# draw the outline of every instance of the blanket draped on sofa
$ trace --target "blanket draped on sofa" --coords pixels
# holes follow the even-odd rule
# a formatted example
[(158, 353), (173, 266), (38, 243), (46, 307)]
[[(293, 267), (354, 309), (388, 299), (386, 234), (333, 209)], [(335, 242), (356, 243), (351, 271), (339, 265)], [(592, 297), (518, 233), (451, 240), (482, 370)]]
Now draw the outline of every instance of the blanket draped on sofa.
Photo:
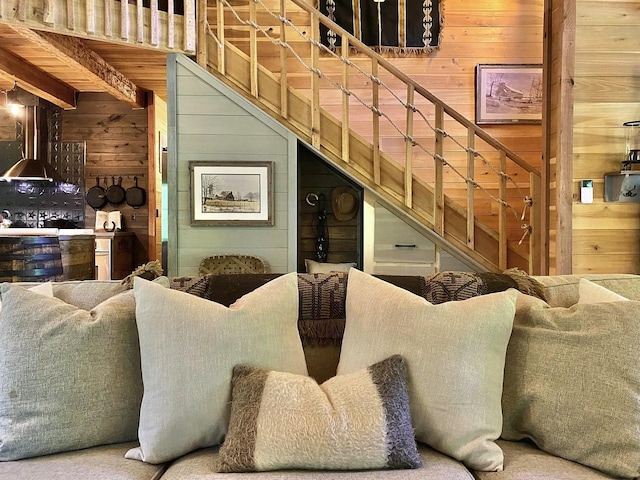
[[(298, 273), (299, 302), (299, 320), (298, 325), (303, 345), (340, 345), (345, 326), (345, 305), (348, 273), (316, 274), (306, 274)], [(515, 288), (523, 293), (543, 298), (541, 285), (523, 272), (510, 270), (501, 274), (486, 272), (475, 273), (467, 272), (442, 272), (428, 276), (408, 276), (378, 275), (379, 278), (424, 298), (432, 304), (463, 300), (476, 296)], [(207, 275), (200, 277), (176, 277), (171, 279), (171, 288), (179, 290), (229, 306), (240, 297), (279, 276), (279, 274), (247, 274), (245, 275)]]

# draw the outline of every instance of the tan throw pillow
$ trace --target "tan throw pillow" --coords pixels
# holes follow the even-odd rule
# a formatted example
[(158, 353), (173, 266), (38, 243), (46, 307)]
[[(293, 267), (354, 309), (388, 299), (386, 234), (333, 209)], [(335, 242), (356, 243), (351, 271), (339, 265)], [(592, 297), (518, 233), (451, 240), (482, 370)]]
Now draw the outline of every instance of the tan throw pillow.
[(136, 440), (142, 389), (138, 336), (135, 321), (135, 300), (132, 292), (119, 294), (104, 301), (89, 312), (64, 302), (5, 282), (2, 286), (2, 311), (0, 315), (0, 460), (13, 460), (106, 444)]
[(637, 477), (640, 467), (640, 361), (638, 355), (640, 340), (640, 302), (630, 301), (575, 305), (569, 308), (559, 307), (552, 308), (542, 301), (530, 297), (520, 296), (513, 331), (507, 352), (503, 401), (504, 424), (502, 437), (508, 440), (532, 439), (543, 451), (601, 470), (616, 477)]
[(320, 385), (309, 377), (242, 366), (234, 367), (231, 416), (228, 434), (220, 450), (219, 472), (239, 472), (290, 469), (327, 469), (340, 470), (396, 468), (419, 468), (421, 464), (411, 424), (405, 365), (401, 356), (396, 355), (352, 374), (335, 377)]
[(140, 448), (129, 450), (127, 457), (151, 463), (162, 463), (176, 458), (193, 450), (219, 444), (225, 436), (229, 418), (232, 370), (235, 365), (246, 364), (258, 367), (306, 375), (307, 371), (302, 347), (297, 328), (298, 310), (297, 273), (289, 273), (268, 283), (241, 298), (229, 307), (182, 292), (166, 289), (139, 278), (134, 278), (134, 290), (136, 301), (136, 315), (139, 334), (144, 394), (141, 407), (139, 433)]
[(629, 300), (627, 298), (601, 286), (582, 277), (579, 282), (579, 297), (578, 304), (590, 304), (604, 302), (625, 301)]
[(308, 259), (305, 259), (306, 272), (312, 274), (326, 274), (334, 272), (348, 272), (352, 268), (358, 267), (356, 263), (323, 263)]
[(517, 292), (513, 290), (476, 297), (462, 301), (433, 305), (422, 298), (362, 272), (352, 269), (348, 279), (346, 305), (346, 324), (337, 374), (351, 373), (394, 354), (401, 354), (407, 365), (412, 418), (417, 439), (477, 470), (495, 471), (503, 469), (503, 453), (494, 441), (499, 437), (502, 426), (501, 399), (505, 351), (511, 331)]

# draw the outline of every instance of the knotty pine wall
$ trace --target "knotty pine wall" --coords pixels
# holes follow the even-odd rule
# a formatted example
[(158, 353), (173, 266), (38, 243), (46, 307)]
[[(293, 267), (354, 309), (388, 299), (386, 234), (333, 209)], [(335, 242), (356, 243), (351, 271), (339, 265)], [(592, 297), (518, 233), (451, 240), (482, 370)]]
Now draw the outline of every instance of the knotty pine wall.
[[(401, 56), (385, 55), (397, 67), (468, 118), (475, 119), (475, 66), (482, 63), (542, 64), (544, 0), (491, 0), (480, 2), (471, 2), (467, 0), (443, 0), (444, 16), (444, 27), (442, 31), (442, 49), (419, 56)], [(536, 167), (540, 167), (542, 147), (541, 125), (494, 125), (484, 127), (491, 134)], [(280, 70), (279, 48), (258, 32), (259, 62), (277, 74)], [(381, 147), (386, 153), (405, 155), (405, 142), (392, 125), (382, 119)], [(352, 100), (350, 126), (365, 138), (371, 138), (371, 112)], [(302, 90), (310, 89), (309, 73), (293, 55), (288, 54), (287, 69), (290, 85)], [(341, 94), (322, 79), (321, 106), (341, 119)], [(434, 178), (434, 161), (418, 149), (414, 149), (414, 171), (428, 182)], [(449, 197), (466, 200), (466, 192), (458, 176), (445, 168), (445, 188)], [(287, 15), (308, 37), (311, 28), (309, 16), (287, 1)], [(349, 86), (360, 98), (371, 100), (371, 81), (353, 73)], [(226, 37), (248, 52), (249, 36), (248, 27), (235, 27), (226, 31)], [(310, 51), (305, 40), (292, 30), (287, 32), (287, 42), (309, 63)], [(495, 215), (498, 205), (477, 190), (476, 201), (476, 213)], [(259, 12), (263, 10), (258, 6), (258, 23), (269, 26), (272, 37), (277, 39), (280, 29), (278, 21)], [(386, 111), (401, 128), (406, 124), (406, 111), (399, 104)], [(520, 221), (509, 214), (511, 240), (518, 241), (522, 233)], [(340, 71), (329, 65), (329, 61), (321, 56), (320, 68), (325, 74), (340, 79)], [(516, 210), (521, 211), (524, 202), (516, 189), (510, 188), (508, 195)], [(466, 159), (463, 155), (452, 154), (446, 159), (453, 164), (464, 172)], [(478, 159), (476, 169), (481, 179), (490, 177), (488, 170)], [(265, 0), (265, 4), (274, 12), (279, 12), (279, 0)], [(528, 175), (513, 174), (516, 181), (528, 186)], [(245, 16), (248, 9), (243, 2), (234, 2), (234, 6)], [(458, 130), (452, 132), (466, 144), (466, 132)], [(497, 217), (482, 219), (497, 228)], [(224, 22), (234, 23), (234, 16), (227, 11)], [(489, 186), (497, 197), (498, 185), (497, 179)], [(413, 134), (420, 141), (426, 134), (424, 129)], [(214, 10), (209, 11), (209, 22), (215, 26)], [(392, 103), (384, 98), (381, 92), (381, 103)], [(424, 144), (433, 146), (433, 137)], [(351, 59), (357, 63), (359, 59), (354, 55)], [(401, 89), (400, 97), (406, 93)]]
[(297, 229), (298, 239), (298, 272), (306, 272), (305, 259), (315, 259), (316, 240), (318, 233), (318, 224), (319, 202), (314, 206), (309, 205), (305, 199), (311, 193), (325, 196), (325, 207), (327, 214), (327, 229), (329, 245), (327, 262), (332, 263), (355, 262), (362, 270), (362, 238), (363, 210), (360, 206), (357, 212), (350, 220), (337, 220), (333, 212), (332, 193), (335, 188), (342, 186), (352, 187), (361, 199), (363, 194), (350, 181), (325, 163), (314, 153), (300, 144), (298, 151), (298, 221)]
[(152, 240), (149, 245), (149, 259), (162, 259), (162, 200), (162, 148), (167, 146), (167, 103), (157, 95), (154, 95), (152, 104), (148, 106), (150, 123), (153, 123), (153, 128), (149, 128), (150, 141), (149, 150), (149, 177), (154, 179), (150, 183), (147, 194), (149, 201), (149, 234)]
[[(117, 182), (119, 176), (123, 177), (122, 185), (125, 189), (134, 185), (133, 177), (138, 175), (138, 185), (148, 191), (148, 109), (135, 110), (106, 94), (96, 93), (79, 93), (77, 109), (64, 111), (62, 117), (63, 141), (86, 140), (86, 158), (85, 181), (87, 187), (95, 185), (95, 176), (108, 177), (108, 185), (101, 181), (103, 188), (111, 185), (111, 177), (115, 176)], [(109, 204), (102, 209), (108, 211), (117, 209), (122, 211), (125, 229), (135, 233), (133, 258), (134, 267), (148, 261), (149, 257), (149, 201), (136, 210), (125, 203), (116, 207)], [(95, 223), (95, 211), (87, 205), (86, 210), (86, 226), (92, 229)]]
[[(604, 203), (604, 173), (620, 171), (620, 163), (625, 157), (625, 134), (622, 125), (625, 121), (640, 119), (640, 76), (639, 63), (640, 39), (636, 33), (640, 27), (640, 1), (611, 1), (603, 2), (576, 0), (575, 75), (573, 126), (573, 273), (600, 273), (613, 272), (640, 273), (640, 204)], [(594, 204), (580, 204), (579, 199), (579, 183), (580, 179), (594, 179)]]

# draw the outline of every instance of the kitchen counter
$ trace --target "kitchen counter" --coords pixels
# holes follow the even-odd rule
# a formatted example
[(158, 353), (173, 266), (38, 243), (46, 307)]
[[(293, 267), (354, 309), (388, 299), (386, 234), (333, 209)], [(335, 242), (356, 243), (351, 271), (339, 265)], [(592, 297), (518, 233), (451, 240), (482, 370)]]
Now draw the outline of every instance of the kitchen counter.
[(0, 236), (58, 236), (81, 235), (94, 235), (95, 233), (93, 229), (69, 229), (47, 228), (0, 228)]

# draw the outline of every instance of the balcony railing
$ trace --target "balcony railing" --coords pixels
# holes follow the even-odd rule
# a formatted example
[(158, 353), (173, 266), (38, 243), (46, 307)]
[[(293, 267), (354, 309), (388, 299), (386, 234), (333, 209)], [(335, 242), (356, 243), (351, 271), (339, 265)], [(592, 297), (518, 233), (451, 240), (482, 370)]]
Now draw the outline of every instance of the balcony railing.
[(196, 45), (196, 0), (132, 0), (126, 1), (110, 0), (0, 0), (0, 23), (17, 24), (34, 29), (87, 38), (175, 52), (195, 53)]

